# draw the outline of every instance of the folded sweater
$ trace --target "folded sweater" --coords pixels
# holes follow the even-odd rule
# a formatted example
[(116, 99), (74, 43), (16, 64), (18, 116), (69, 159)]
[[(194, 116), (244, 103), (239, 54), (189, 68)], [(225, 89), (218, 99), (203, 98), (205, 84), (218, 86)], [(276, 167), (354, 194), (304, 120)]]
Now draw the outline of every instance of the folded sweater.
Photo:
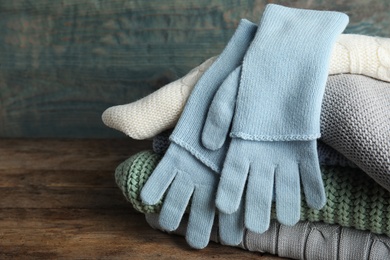
[[(390, 238), (383, 235), (376, 235), (368, 231), (362, 231), (351, 228), (319, 222), (302, 221), (293, 226), (286, 226), (279, 224), (276, 220), (272, 220), (269, 228), (265, 233), (259, 234), (246, 230), (241, 244), (236, 246), (249, 251), (270, 253), (282, 257), (286, 257), (290, 259), (309, 259), (334, 260), (338, 259), (343, 260), (381, 260), (388, 259), (390, 254)], [(152, 228), (164, 231), (158, 223), (159, 214), (146, 214), (146, 220)], [(186, 232), (187, 220), (187, 216), (184, 216), (179, 228), (171, 233), (184, 236)], [(210, 239), (215, 242), (221, 243), (218, 236), (218, 226), (215, 224), (212, 231)]]
[[(390, 193), (378, 184), (358, 168), (327, 166), (322, 166), (321, 171), (327, 197), (327, 204), (320, 210), (315, 210), (310, 208), (306, 205), (304, 195), (302, 195), (301, 210), (301, 220), (315, 222), (322, 221), (329, 224), (336, 224), (346, 227), (352, 227), (361, 230), (367, 230), (377, 234), (385, 234), (390, 237)], [(143, 204), (139, 195), (143, 186), (157, 165), (162, 156), (151, 151), (144, 151), (134, 155), (119, 165), (115, 172), (115, 178), (118, 185), (124, 195), (131, 203), (136, 210), (145, 213), (157, 213), (160, 211), (162, 202), (151, 206)], [(272, 211), (272, 218), (276, 217), (274, 208)]]

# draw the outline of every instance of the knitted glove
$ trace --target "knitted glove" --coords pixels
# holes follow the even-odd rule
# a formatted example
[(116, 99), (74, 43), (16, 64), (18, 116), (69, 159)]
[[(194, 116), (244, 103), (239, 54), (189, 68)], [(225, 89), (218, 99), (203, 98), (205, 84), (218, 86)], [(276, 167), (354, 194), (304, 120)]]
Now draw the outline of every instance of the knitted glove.
[[(145, 204), (152, 205), (158, 202), (166, 191), (168, 191), (160, 214), (160, 225), (169, 231), (177, 228), (187, 206), (191, 202), (191, 209), (189, 217), (189, 224), (186, 236), (187, 241), (193, 248), (202, 248), (207, 245), (215, 215), (215, 192), (219, 178), (215, 171), (217, 171), (217, 165), (222, 163), (225, 153), (222, 149), (216, 152), (210, 151), (202, 147), (200, 141), (200, 134), (210, 102), (217, 89), (229, 73), (240, 64), (245, 53), (252, 39), (256, 29), (255, 25), (246, 20), (242, 20), (235, 33), (222, 53), (213, 64), (203, 75), (195, 87), (186, 105), (182, 115), (171, 137), (172, 142), (165, 155), (145, 185), (141, 193), (141, 198)], [(243, 229), (242, 213), (238, 211), (234, 214), (219, 214), (220, 230), (220, 235), (224, 243), (233, 245), (241, 242)]]
[[(309, 208), (305, 201), (304, 194), (301, 199), (300, 221), (323, 222), (330, 224), (337, 224), (346, 227), (352, 227), (356, 229), (369, 231), (378, 234), (385, 234), (390, 237), (390, 193), (359, 169), (346, 167), (322, 166), (321, 171), (327, 199), (326, 205), (320, 210)], [(144, 151), (134, 155), (118, 166), (115, 173), (116, 182), (122, 191), (126, 199), (131, 202), (135, 209), (143, 213), (159, 213), (161, 210), (161, 205), (164, 199), (160, 200), (158, 204), (151, 206), (142, 203), (140, 196), (141, 189), (157, 165), (162, 156), (150, 151)], [(275, 220), (275, 209), (273, 204), (271, 217)]]
[(245, 202), (245, 225), (249, 230), (260, 233), (264, 232), (269, 228), (272, 199), (275, 194), (277, 217), (279, 222), (286, 225), (293, 225), (298, 222), (300, 213), (300, 183), (302, 183), (308, 205), (316, 209), (323, 207), (326, 201), (319, 165), (315, 139), (320, 136), (320, 114), (322, 97), (325, 87), (331, 51), (336, 39), (348, 24), (348, 16), (337, 12), (317, 11), (289, 8), (276, 5), (268, 5), (265, 11), (255, 37), (244, 58), (242, 67), (232, 72), (219, 89), (214, 98), (205, 124), (202, 139), (204, 145), (211, 150), (219, 149), (225, 141), (232, 121), (232, 126), (230, 134), (232, 138), (223, 167), (217, 193), (216, 202), (217, 208), (228, 215), (238, 210), (246, 185)]
[[(115, 106), (106, 109), (102, 115), (103, 122), (108, 126), (124, 133), (134, 139), (144, 139), (151, 138), (161, 132), (174, 127), (195, 84), (207, 69), (214, 61), (217, 57), (213, 57), (193, 69), (186, 75), (179, 79), (170, 83), (140, 100), (127, 104)], [(360, 74), (384, 81), (390, 82), (390, 64), (389, 60), (390, 46), (390, 39), (363, 35), (341, 34), (334, 47), (331, 58), (329, 70), (329, 75), (344, 73), (349, 73)]]

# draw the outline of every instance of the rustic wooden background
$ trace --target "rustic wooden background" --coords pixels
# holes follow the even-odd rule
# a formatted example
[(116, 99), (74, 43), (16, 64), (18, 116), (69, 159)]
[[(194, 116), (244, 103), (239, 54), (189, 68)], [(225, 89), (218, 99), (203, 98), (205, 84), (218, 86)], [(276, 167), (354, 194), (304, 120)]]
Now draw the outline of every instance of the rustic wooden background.
[(189, 70), (207, 58), (220, 52), (226, 42), (232, 34), (240, 19), (245, 18), (257, 23), (267, 1), (302, 8), (337, 10), (345, 12), (350, 16), (350, 23), (346, 32), (390, 37), (390, 0), (367, 1), (363, 0), (349, 1), (345, 0), (329, 1), (322, 0), (266, 1), (209, 0), (190, 1), (168, 0), (33, 0), (1, 0), (0, 5), (0, 137), (69, 137), (88, 138), (123, 137), (125, 136), (104, 126), (101, 120), (101, 113), (109, 106), (131, 102), (142, 97), (184, 74)]
[(204, 250), (195, 250), (190, 248), (183, 237), (171, 235), (152, 229), (147, 223), (143, 214), (136, 212), (126, 200), (114, 181), (113, 170), (119, 163), (138, 151), (151, 148), (150, 142), (121, 139), (101, 139), (97, 140), (85, 139), (0, 139), (0, 260), (7, 260), (125, 260), (205, 260), (209, 259), (216, 260), (236, 259), (245, 260), (277, 260), (282, 258), (266, 254), (250, 252), (239, 248), (225, 246), (211, 242)]

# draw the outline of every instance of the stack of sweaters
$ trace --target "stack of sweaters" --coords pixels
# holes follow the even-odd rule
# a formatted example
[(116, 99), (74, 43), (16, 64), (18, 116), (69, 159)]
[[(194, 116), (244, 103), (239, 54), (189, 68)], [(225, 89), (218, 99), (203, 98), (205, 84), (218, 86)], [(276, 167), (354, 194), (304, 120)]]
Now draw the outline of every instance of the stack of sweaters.
[[(153, 228), (185, 236), (192, 247), (201, 248), (205, 246), (204, 238), (227, 245), (238, 246), (251, 251), (266, 252), (293, 259), (387, 259), (390, 255), (390, 45), (390, 39), (358, 35), (340, 34), (346, 25), (345, 19), (341, 13), (295, 9), (274, 5), (268, 5), (257, 29), (245, 21), (240, 24), (236, 32), (220, 56), (209, 59), (180, 79), (135, 102), (109, 108), (102, 115), (103, 123), (136, 139), (153, 139), (153, 150), (139, 152), (118, 166), (115, 173), (116, 182), (134, 208), (145, 214), (148, 222)], [(309, 187), (295, 188), (288, 172), (286, 185), (281, 189), (264, 180), (265, 185), (271, 185), (270, 208), (264, 207), (262, 198), (257, 201), (249, 199), (257, 190), (248, 188), (255, 177), (244, 179), (243, 194), (237, 210), (228, 212), (224, 197), (236, 192), (236, 186), (231, 190), (219, 187), (231, 164), (229, 153), (241, 162), (249, 159), (244, 152), (264, 143), (269, 146), (276, 144), (314, 143), (310, 152), (316, 158), (301, 156), (311, 164), (319, 166), (319, 180), (315, 178), (316, 166), (308, 175), (301, 171), (298, 186), (305, 185), (305, 178), (310, 178)], [(206, 179), (215, 192), (205, 210), (198, 206), (195, 193), (189, 193), (188, 202), (182, 205), (183, 214), (177, 219), (177, 204), (183, 203), (180, 196), (173, 197), (170, 193), (180, 175), (164, 175), (157, 168), (167, 164), (181, 172), (188, 162), (189, 154), (204, 166), (192, 170), (202, 172), (203, 167), (218, 177)], [(247, 138), (248, 132), (239, 131), (252, 124), (255, 117), (255, 130), (298, 130), (299, 139), (275, 138), (276, 134), (262, 138), (261, 131)], [(327, 34), (315, 38), (329, 43), (310, 45), (314, 30), (324, 34), (328, 25), (331, 29)], [(204, 215), (214, 213), (209, 231), (203, 228)], [(285, 147), (265, 155), (269, 161), (285, 152)], [(249, 214), (254, 208), (263, 215), (253, 220)], [(295, 55), (292, 45), (307, 50)], [(262, 159), (254, 148), (254, 164)], [(234, 153), (237, 149), (237, 143), (246, 145), (244, 150)], [(302, 23), (309, 23), (305, 30), (311, 33), (302, 34)], [(224, 120), (229, 109), (233, 111), (230, 120)], [(275, 20), (284, 22), (281, 27), (274, 28)], [(187, 190), (186, 182), (181, 182), (178, 189)], [(268, 101), (271, 109), (257, 104)], [(274, 71), (279, 75), (269, 79), (269, 73)], [(196, 189), (205, 183), (193, 181)], [(290, 55), (276, 55), (288, 49)], [(274, 99), (280, 97), (282, 106), (272, 106), (280, 101)], [(180, 147), (172, 162), (172, 152)], [(270, 92), (265, 85), (274, 83)], [(228, 109), (221, 107), (220, 103), (229, 104)], [(306, 146), (295, 150), (299, 155)], [(234, 91), (222, 93), (220, 89), (229, 89)], [(156, 190), (153, 202), (149, 196)], [(288, 206), (285, 212), (278, 204)], [(227, 122), (227, 130), (219, 127)], [(297, 191), (300, 195), (299, 200), (293, 195)], [(221, 153), (224, 160), (216, 162)], [(260, 170), (260, 185), (264, 175)], [(234, 171), (241, 176), (237, 166)], [(320, 76), (326, 71), (325, 80)], [(254, 85), (257, 91), (249, 91)], [(267, 220), (267, 208), (271, 220)], [(208, 147), (218, 151), (209, 152)], [(230, 223), (233, 227), (226, 233)], [(291, 200), (285, 205), (282, 200)], [(299, 35), (293, 28), (299, 28)], [(237, 49), (246, 49), (241, 53)], [(279, 73), (282, 69), (288, 73)], [(201, 218), (194, 218), (197, 213)]]

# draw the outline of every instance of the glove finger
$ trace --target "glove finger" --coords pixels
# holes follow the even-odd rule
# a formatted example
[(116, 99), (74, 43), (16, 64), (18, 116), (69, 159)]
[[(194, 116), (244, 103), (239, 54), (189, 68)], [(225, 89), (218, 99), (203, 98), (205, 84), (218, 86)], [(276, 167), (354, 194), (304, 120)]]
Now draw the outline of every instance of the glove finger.
[(244, 234), (244, 204), (242, 199), (238, 210), (231, 214), (226, 214), (219, 211), (219, 234), (221, 243), (225, 245), (236, 246), (242, 242)]
[(231, 214), (237, 210), (239, 206), (244, 189), (248, 173), (249, 167), (249, 162), (241, 156), (237, 156), (237, 154), (242, 154), (239, 148), (237, 152), (236, 148), (233, 139), (225, 160), (222, 171), (220, 181), (218, 186), (216, 202), (217, 208), (223, 213), (227, 214)]
[(280, 165), (277, 166), (275, 173), (275, 180), (276, 212), (278, 220), (281, 224), (290, 226), (294, 225), (298, 222), (300, 218), (301, 202), (300, 182), (298, 166), (295, 162), (289, 162), (285, 161)]
[(164, 229), (168, 231), (172, 231), (177, 229), (188, 205), (192, 194), (194, 190), (194, 185), (191, 179), (189, 178), (187, 173), (178, 172), (164, 200), (162, 208), (160, 212), (160, 216), (159, 223)]
[(274, 182), (275, 166), (259, 159), (259, 161), (251, 165), (248, 181), (246, 194), (245, 215), (245, 226), (251, 231), (257, 233), (262, 233), (268, 230), (270, 224), (271, 210), (272, 203)]
[(150, 205), (154, 205), (158, 203), (162, 198), (164, 194), (173, 180), (176, 174), (176, 170), (173, 167), (171, 161), (171, 157), (168, 150), (166, 155), (162, 159), (159, 163), (146, 183), (141, 191), (140, 196), (144, 204)]
[(319, 210), (325, 206), (327, 200), (323, 182), (317, 156), (309, 161), (306, 161), (300, 164), (299, 168), (301, 176), (301, 180), (305, 196), (306, 202), (310, 208)]
[(215, 215), (215, 189), (211, 186), (199, 185), (195, 187), (192, 199), (189, 220), (187, 229), (186, 238), (187, 242), (191, 247), (199, 249), (206, 247), (209, 242)]
[(228, 134), (233, 117), (235, 107), (235, 103), (240, 79), (241, 66), (232, 71), (219, 88), (214, 97), (210, 106), (206, 120), (203, 128), (202, 137), (202, 142), (205, 147), (211, 150), (216, 150), (220, 149), (223, 145), (225, 141)]

